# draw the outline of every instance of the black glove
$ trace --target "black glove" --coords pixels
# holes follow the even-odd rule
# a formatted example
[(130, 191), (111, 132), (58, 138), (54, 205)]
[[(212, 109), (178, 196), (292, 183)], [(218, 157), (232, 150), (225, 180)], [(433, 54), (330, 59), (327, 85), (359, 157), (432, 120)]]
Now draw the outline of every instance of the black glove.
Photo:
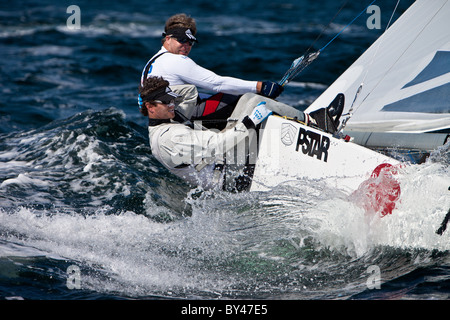
[(261, 95), (262, 95), (269, 98), (274, 99), (280, 95), (283, 91), (284, 89), (285, 88), (277, 83), (268, 81), (264, 81), (263, 83), (262, 81), (261, 93), (260, 91)]

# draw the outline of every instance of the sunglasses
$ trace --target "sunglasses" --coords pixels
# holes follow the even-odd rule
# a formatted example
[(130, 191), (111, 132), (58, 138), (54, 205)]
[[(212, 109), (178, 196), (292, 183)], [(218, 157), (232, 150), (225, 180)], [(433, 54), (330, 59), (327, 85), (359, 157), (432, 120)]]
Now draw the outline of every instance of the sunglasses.
[(169, 101), (165, 100), (164, 101), (160, 100), (155, 100), (152, 102), (156, 103), (168, 105), (175, 105), (175, 100), (173, 99)]
[(181, 44), (189, 43), (188, 44), (190, 45), (188, 46), (193, 46), (193, 45), (195, 41), (192, 40), (187, 38), (178, 39), (174, 37), (171, 37)]

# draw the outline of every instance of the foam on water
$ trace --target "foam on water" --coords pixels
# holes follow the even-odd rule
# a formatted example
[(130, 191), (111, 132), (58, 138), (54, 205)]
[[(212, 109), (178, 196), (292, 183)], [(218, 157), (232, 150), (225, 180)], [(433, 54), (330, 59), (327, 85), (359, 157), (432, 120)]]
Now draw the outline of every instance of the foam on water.
[[(450, 205), (449, 190), (448, 147), (436, 152), (426, 164), (403, 166), (396, 177), (401, 184), (401, 196), (392, 214), (383, 217), (367, 215), (356, 199), (327, 185), (325, 181), (299, 180), (270, 192), (241, 194), (199, 192), (183, 186), (154, 160), (146, 145), (146, 132), (135, 132), (123, 114), (113, 108), (99, 112), (89, 111), (29, 132), (4, 135), (2, 141), (5, 152), (1, 159), (5, 178), (0, 186), (3, 204), (0, 214), (2, 240), (18, 245), (4, 254), (34, 257), (37, 251), (44, 256), (58, 256), (83, 269), (83, 289), (106, 293), (118, 292), (122, 295), (139, 296), (206, 297), (281, 296), (299, 293), (313, 296), (322, 288), (339, 288), (344, 280), (352, 289), (347, 288), (346, 294), (360, 291), (365, 282), (361, 279), (368, 265), (375, 263), (387, 266), (392, 250), (399, 250), (406, 260), (425, 261), (429, 251), (450, 251), (448, 231), (441, 236), (435, 233)], [(413, 263), (401, 263), (389, 277), (393, 278)], [(132, 156), (123, 150), (135, 150)]]
[(342, 248), (347, 252), (353, 254), (358, 257), (362, 256), (377, 246), (383, 246), (407, 249), (420, 249), (446, 251), (450, 250), (449, 233), (439, 236), (436, 232), (450, 207), (450, 172), (447, 164), (429, 162), (421, 165), (408, 165), (402, 168), (397, 178), (401, 187), (401, 195), (392, 214), (382, 217), (378, 214), (367, 213), (362, 207), (359, 198), (331, 198), (318, 203), (317, 210), (314, 214), (323, 221), (317, 233), (319, 241), (330, 248), (338, 249)]
[[(106, 293), (117, 292), (126, 296), (200, 297), (284, 296), (299, 293), (303, 297), (316, 295), (319, 289), (340, 287), (343, 280), (347, 282), (346, 294), (360, 291), (365, 284), (363, 276), (368, 265), (375, 263), (387, 264), (392, 250), (400, 250), (401, 254), (419, 264), (427, 259), (427, 252), (449, 250), (449, 232), (440, 236), (435, 233), (450, 205), (448, 190), (450, 173), (447, 165), (437, 161), (405, 166), (398, 176), (402, 189), (401, 198), (393, 213), (384, 217), (368, 216), (355, 200), (321, 183), (302, 180), (266, 193), (237, 194), (185, 192), (177, 206), (162, 204), (157, 197), (175, 187), (177, 180), (159, 179), (157, 190), (131, 187), (128, 175), (116, 180), (118, 172), (111, 169), (123, 166), (125, 159), (113, 157), (120, 153), (120, 139), (112, 140), (115, 147), (108, 149), (103, 136), (88, 130), (66, 132), (64, 124), (26, 138), (27, 146), (45, 147), (37, 158), (30, 149), (18, 144), (10, 150), (12, 165), (16, 164), (13, 155), (19, 155), (32, 170), (3, 181), (0, 190), (5, 195), (11, 187), (35, 190), (28, 201), (15, 206), (5, 206), (0, 211), (2, 241), (16, 244), (13, 249), (3, 250), (5, 255), (34, 256), (39, 255), (60, 257), (83, 269), (83, 289)], [(138, 212), (131, 207), (113, 208), (117, 195), (124, 201), (138, 191), (145, 196), (138, 201), (145, 209)], [(78, 121), (97, 124), (96, 113), (75, 116), (69, 127), (79, 127)], [(56, 172), (64, 170), (67, 183), (60, 181)], [(192, 207), (187, 216), (179, 214), (186, 205)], [(416, 250), (424, 250), (426, 254), (407, 256)], [(408, 262), (395, 270), (403, 270), (413, 262)], [(112, 111), (110, 120), (121, 121)], [(75, 198), (90, 195), (86, 202)], [(23, 141), (23, 137), (13, 137), (14, 141)], [(161, 175), (160, 168), (150, 169)], [(150, 155), (140, 160), (148, 163)], [(72, 199), (64, 200), (69, 194)]]
[[(167, 225), (155, 222), (142, 215), (126, 212), (119, 215), (106, 215), (100, 212), (85, 217), (56, 210), (49, 212), (39, 212), (21, 207), (18, 211), (6, 213), (4, 210), (0, 210), (3, 234), (6, 230), (8, 241), (14, 241), (22, 244), (25, 250), (19, 249), (21, 255), (36, 255), (35, 251), (28, 248), (37, 248), (41, 253), (45, 252), (60, 256), (82, 266), (88, 266), (105, 274), (112, 281), (100, 284), (94, 279), (83, 279), (84, 288), (96, 290), (121, 290), (123, 294), (139, 294), (163, 292), (167, 293), (174, 290), (193, 290), (207, 291), (221, 288), (221, 281), (212, 270), (203, 269), (205, 263), (213, 263), (214, 259), (222, 257), (231, 248), (224, 243), (233, 239), (223, 238), (214, 219), (202, 219), (200, 224), (195, 218)], [(143, 291), (133, 291), (136, 287), (146, 289)], [(127, 289), (122, 290), (123, 283)], [(18, 255), (15, 251), (10, 255)]]
[[(364, 290), (369, 265), (380, 265), (386, 282), (428, 265), (447, 265), (431, 254), (448, 252), (449, 229), (441, 237), (435, 234), (449, 206), (448, 148), (423, 165), (404, 167), (398, 177), (402, 186), (401, 198), (392, 214), (381, 218), (367, 215), (358, 203), (321, 182), (301, 180), (270, 192), (249, 194), (201, 193), (192, 190), (162, 167), (151, 155), (145, 121), (136, 109), (136, 87), (143, 65), (159, 49), (162, 28), (173, 7), (162, 1), (143, 7), (140, 2), (114, 3), (79, 2), (82, 12), (81, 29), (72, 31), (66, 28), (66, 6), (49, 3), (29, 4), (18, 1), (2, 10), (1, 47), (5, 57), (1, 67), (3, 102), (0, 113), (2, 117), (0, 167), (0, 255), (2, 286), (7, 298), (44, 298), (53, 297), (86, 298), (123, 297), (278, 298), (344, 298)], [(200, 43), (192, 53), (193, 60), (219, 74), (245, 78), (278, 80), (294, 59), (310, 46), (338, 9), (335, 2), (320, 3), (231, 2), (226, 5), (204, 1), (189, 3), (178, 1), (174, 4), (181, 12), (187, 10), (198, 20)], [(368, 31), (363, 20), (344, 31), (331, 50), (321, 54), (322, 63), (314, 64), (286, 88), (279, 100), (302, 108), (310, 104), (376, 37), (376, 31)], [(343, 16), (329, 26), (315, 46), (316, 50), (338, 32), (360, 9), (342, 11)], [(81, 267), (81, 290), (69, 291), (66, 286), (67, 267), (72, 265)]]

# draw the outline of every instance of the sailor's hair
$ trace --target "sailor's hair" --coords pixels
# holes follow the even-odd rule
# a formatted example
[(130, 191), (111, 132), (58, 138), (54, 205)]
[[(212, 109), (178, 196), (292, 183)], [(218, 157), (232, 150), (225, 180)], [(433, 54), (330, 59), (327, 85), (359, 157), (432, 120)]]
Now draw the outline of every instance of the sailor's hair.
[[(197, 32), (196, 22), (195, 19), (189, 16), (184, 13), (180, 13), (174, 15), (167, 19), (165, 26), (164, 32), (166, 33), (169, 29), (171, 29), (179, 27), (186, 28), (190, 29), (193, 35), (195, 36)], [(163, 37), (162, 41), (164, 44), (165, 38), (165, 37)]]
[(169, 86), (169, 82), (161, 77), (157, 77), (151, 76), (144, 80), (143, 85), (139, 85), (138, 89), (139, 95), (140, 98), (143, 99), (142, 104), (143, 104), (141, 108), (140, 107), (140, 111), (144, 116), (148, 116), (148, 113), (147, 108), (143, 107), (146, 101), (144, 97), (151, 95), (151, 93), (165, 88)]

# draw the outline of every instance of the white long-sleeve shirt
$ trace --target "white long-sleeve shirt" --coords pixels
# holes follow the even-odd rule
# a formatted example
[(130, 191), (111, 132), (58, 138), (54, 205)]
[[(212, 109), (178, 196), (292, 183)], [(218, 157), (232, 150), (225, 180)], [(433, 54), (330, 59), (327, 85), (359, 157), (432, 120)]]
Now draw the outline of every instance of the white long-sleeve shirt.
[[(237, 95), (241, 95), (249, 92), (256, 93), (257, 81), (247, 81), (232, 77), (220, 76), (209, 70), (198, 65), (190, 58), (186, 56), (177, 54), (172, 54), (162, 47), (160, 51), (151, 58), (165, 52), (154, 61), (149, 70), (147, 76), (158, 76), (162, 77), (169, 82), (170, 86), (192, 84), (199, 88), (215, 92), (220, 92)], [(141, 78), (144, 79), (144, 73)], [(143, 73), (146, 72), (144, 68)]]

